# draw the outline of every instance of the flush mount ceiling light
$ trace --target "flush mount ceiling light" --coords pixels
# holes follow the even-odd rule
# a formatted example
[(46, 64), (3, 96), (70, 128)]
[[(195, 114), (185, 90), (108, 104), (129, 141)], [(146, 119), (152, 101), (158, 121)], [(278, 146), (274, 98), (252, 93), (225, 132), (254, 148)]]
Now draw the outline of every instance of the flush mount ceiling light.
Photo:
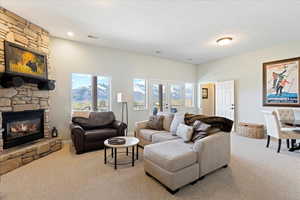
[(155, 53), (157, 54), (161, 54), (161, 51), (160, 50), (156, 50)]
[(74, 33), (72, 32), (67, 32), (67, 34), (69, 37), (73, 37), (74, 35)]
[(225, 37), (218, 39), (216, 42), (219, 46), (223, 46), (228, 45), (232, 42), (233, 38), (231, 37)]

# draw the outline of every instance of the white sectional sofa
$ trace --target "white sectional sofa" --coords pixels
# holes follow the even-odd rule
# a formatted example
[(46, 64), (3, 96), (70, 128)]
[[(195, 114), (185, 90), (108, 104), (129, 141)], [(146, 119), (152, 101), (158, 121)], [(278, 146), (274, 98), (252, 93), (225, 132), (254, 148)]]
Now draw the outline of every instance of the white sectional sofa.
[(147, 121), (143, 121), (135, 123), (135, 136), (140, 139), (139, 145), (144, 148), (144, 169), (146, 174), (153, 177), (166, 186), (167, 190), (173, 194), (179, 190), (179, 188), (190, 183), (192, 184), (205, 177), (204, 176), (213, 171), (220, 168), (225, 167), (229, 164), (230, 158), (230, 133), (221, 131), (201, 139), (195, 142), (185, 143), (179, 136), (173, 136), (168, 127), (161, 131), (146, 129)]

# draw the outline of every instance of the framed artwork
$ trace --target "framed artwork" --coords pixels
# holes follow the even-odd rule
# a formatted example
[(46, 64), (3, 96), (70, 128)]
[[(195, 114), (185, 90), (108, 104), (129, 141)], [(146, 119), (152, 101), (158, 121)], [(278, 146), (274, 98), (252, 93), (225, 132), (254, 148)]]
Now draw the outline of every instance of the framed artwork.
[(299, 78), (300, 70), (299, 66), (300, 62), (300, 57), (294, 58), (289, 59), (263, 63), (263, 106), (293, 106), (295, 107), (300, 106), (299, 96), (300, 90), (299, 84), (300, 86)]
[(6, 41), (5, 42), (5, 72), (11, 74), (23, 76), (27, 77), (43, 79), (47, 79), (47, 58), (45, 54), (41, 53), (28, 49), (16, 44)]
[(208, 99), (208, 88), (202, 88), (202, 99)]

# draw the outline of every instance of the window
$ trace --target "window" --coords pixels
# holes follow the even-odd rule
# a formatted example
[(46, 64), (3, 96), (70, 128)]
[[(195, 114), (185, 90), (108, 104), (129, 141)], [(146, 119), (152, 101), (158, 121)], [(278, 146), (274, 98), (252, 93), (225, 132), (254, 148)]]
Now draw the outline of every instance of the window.
[(184, 101), (183, 92), (183, 86), (180, 84), (172, 84), (170, 87), (170, 102), (171, 110), (174, 109), (178, 111), (179, 110), (183, 107), (183, 99)]
[(103, 111), (101, 112), (109, 111), (110, 109), (110, 89), (110, 78), (106, 77), (102, 77), (98, 76), (97, 79), (97, 105), (98, 111)]
[(133, 82), (133, 106), (134, 110), (143, 110), (147, 109), (147, 97), (146, 99), (147, 94), (146, 80), (142, 79), (134, 79)]
[(110, 78), (106, 77), (87, 75), (89, 74), (78, 74), (72, 73), (72, 111), (110, 111), (110, 105), (111, 97), (110, 99), (111, 83)]
[(190, 83), (185, 83), (185, 107), (192, 108), (190, 107), (194, 107), (194, 84)]
[[(150, 106), (153, 111), (154, 108), (158, 108), (156, 109), (160, 110), (160, 104), (162, 104), (162, 106), (166, 106), (166, 100), (167, 96), (166, 93), (166, 89), (164, 85), (160, 84), (152, 83), (154, 84), (151, 84), (151, 92), (150, 100), (151, 104)], [(160, 98), (162, 98), (162, 102), (160, 102)]]
[(88, 111), (92, 110), (92, 89), (91, 85), (92, 77), (91, 75), (81, 74), (72, 74), (72, 110), (81, 111)]

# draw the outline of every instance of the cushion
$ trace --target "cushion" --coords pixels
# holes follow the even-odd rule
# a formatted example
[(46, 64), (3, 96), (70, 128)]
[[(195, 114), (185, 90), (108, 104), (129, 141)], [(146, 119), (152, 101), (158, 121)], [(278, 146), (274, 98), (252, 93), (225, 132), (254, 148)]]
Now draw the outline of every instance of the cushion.
[(157, 134), (162, 133), (164, 134), (168, 133), (164, 131), (160, 131), (151, 129), (140, 129), (139, 132), (139, 136), (145, 140), (148, 140), (146, 141), (152, 142), (152, 138), (154, 134)]
[(188, 142), (191, 141), (193, 135), (193, 131), (194, 131), (192, 126), (188, 126), (184, 124), (180, 123), (182, 124), (179, 124), (178, 129), (177, 127), (176, 135), (183, 139), (184, 142)]
[(72, 122), (79, 125), (84, 129), (87, 130), (92, 129), (93, 126), (90, 126), (89, 121), (89, 119), (84, 117), (72, 117)]
[(204, 132), (201, 131), (197, 132), (194, 131), (194, 133), (192, 137), (191, 141), (194, 142), (198, 140), (208, 136), (215, 133), (219, 132), (221, 130), (218, 128), (210, 128), (208, 131)]
[(73, 117), (72, 120), (73, 123), (80, 125), (83, 129), (88, 130), (95, 129), (103, 127), (106, 127), (113, 123), (115, 121), (115, 117), (113, 113), (114, 112), (91, 112), (89, 116), (89, 118), (81, 117)]
[(113, 112), (91, 112), (89, 116), (90, 122), (90, 124), (97, 126), (101, 126), (102, 127), (107, 126), (111, 124), (115, 121), (115, 116)]
[(193, 144), (189, 143), (185, 143), (180, 140), (170, 140), (172, 141), (168, 141), (160, 143), (151, 144), (144, 147), (144, 159), (148, 159), (162, 168), (168, 171), (175, 172), (182, 169), (187, 167), (197, 162), (197, 153), (193, 151)]
[(191, 141), (194, 142), (205, 137), (209, 135), (220, 131), (220, 129), (219, 128), (215, 128), (210, 125), (203, 122), (199, 120), (196, 120), (193, 125), (194, 131)]
[(153, 115), (149, 117), (149, 119), (147, 123), (147, 127), (148, 129), (159, 130), (163, 130), (163, 122), (164, 116), (158, 115)]
[(87, 142), (93, 142), (101, 140), (105, 140), (111, 137), (113, 137), (117, 136), (117, 131), (116, 129), (112, 129), (106, 128), (108, 129), (99, 129), (89, 130), (85, 132), (85, 138)]
[(168, 132), (162, 132), (164, 133), (160, 133), (154, 134), (152, 136), (152, 143), (155, 143), (167, 141), (171, 140), (178, 139), (181, 137), (172, 135), (172, 133)]
[(177, 128), (181, 122), (182, 123), (184, 124), (184, 114), (178, 113), (176, 115), (175, 113), (174, 119), (172, 121), (170, 128), (170, 132), (174, 133), (172, 134), (175, 135), (176, 135)]
[(210, 125), (205, 123), (199, 120), (196, 120), (193, 125), (193, 127), (196, 133), (197, 132), (201, 132), (199, 131), (205, 132), (212, 126)]
[(158, 115), (164, 116), (163, 123), (163, 129), (167, 131), (170, 131), (170, 127), (174, 117), (174, 114), (173, 113), (169, 113), (159, 112)]

